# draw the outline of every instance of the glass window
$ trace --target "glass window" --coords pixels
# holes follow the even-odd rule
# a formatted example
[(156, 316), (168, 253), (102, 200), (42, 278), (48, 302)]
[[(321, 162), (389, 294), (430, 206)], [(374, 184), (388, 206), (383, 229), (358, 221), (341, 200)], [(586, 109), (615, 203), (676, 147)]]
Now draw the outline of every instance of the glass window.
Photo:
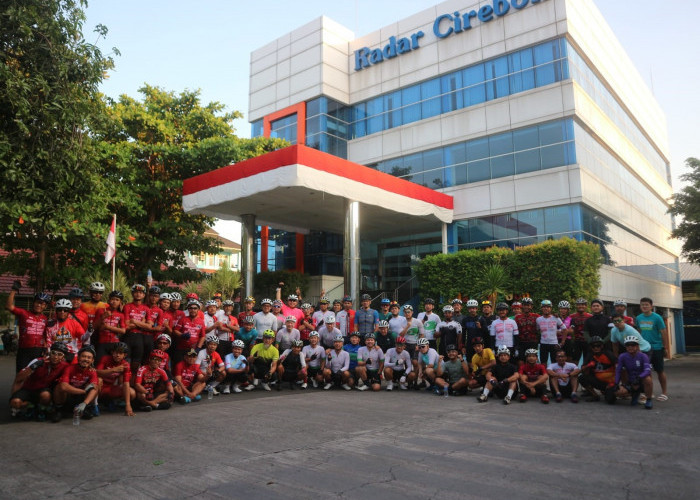
[(474, 160), (483, 158), (487, 158), (489, 155), (489, 149), (488, 138), (482, 138), (474, 140), (468, 142), (466, 146), (467, 148), (467, 160)]
[(543, 147), (541, 149), (541, 163), (542, 169), (554, 168), (555, 167), (567, 165), (567, 149), (565, 144), (555, 144), (555, 145)]
[(566, 233), (573, 230), (573, 225), (572, 221), (573, 215), (570, 206), (560, 206), (558, 207), (544, 208), (545, 224), (545, 233), (549, 234)]
[(485, 102), (486, 98), (486, 91), (484, 81), (484, 65), (483, 63), (467, 68), (462, 72), (463, 84), (465, 88), (463, 98), (465, 105), (469, 106)]
[(556, 121), (539, 125), (539, 131), (540, 145), (546, 145), (558, 143), (566, 141), (566, 128), (562, 121)]
[(540, 234), (544, 234), (544, 214), (542, 209), (536, 209), (532, 210), (522, 211), (517, 213), (518, 225), (518, 232), (521, 237), (529, 237), (536, 236)]
[(540, 152), (537, 148), (533, 150), (523, 151), (515, 153), (514, 157), (515, 163), (515, 173), (518, 174), (526, 173), (540, 170)]
[(306, 103), (306, 113), (307, 119), (315, 116), (321, 114), (321, 101), (326, 99), (324, 98), (317, 98), (311, 100)]
[(463, 108), (464, 106), (463, 92), (460, 90), (463, 86), (462, 81), (462, 72), (456, 72), (451, 74), (441, 77), (442, 107), (442, 112), (445, 113)]
[(512, 131), (513, 149), (514, 151), (518, 151), (535, 148), (539, 147), (539, 137), (538, 126), (526, 128)]
[(422, 114), (421, 118), (424, 119), (434, 116), (439, 115), (441, 111), (440, 84), (440, 79), (432, 79), (421, 84), (421, 110)]
[(490, 161), (487, 159), (483, 160), (473, 161), (467, 163), (468, 175), (468, 182), (471, 183), (486, 180), (491, 178), (490, 171)]
[(251, 137), (255, 138), (256, 137), (262, 137), (264, 132), (263, 131), (263, 120), (261, 119), (255, 121), (251, 123)]
[(513, 147), (512, 134), (509, 132), (495, 135), (489, 136), (489, 152), (491, 156), (494, 156), (513, 152)]
[(421, 116), (420, 103), (419, 105), (420, 97), (420, 86), (416, 85), (401, 90), (401, 101), (403, 106), (402, 111), (402, 123), (404, 124), (414, 122), (420, 120)]
[(481, 218), (471, 219), (469, 225), (469, 243), (487, 242), (493, 240), (493, 224), (492, 217), (483, 217)]
[(515, 171), (514, 160), (513, 154), (505, 154), (507, 155), (502, 155), (491, 158), (490, 162), (491, 172), (491, 178), (498, 178), (507, 176), (514, 175)]

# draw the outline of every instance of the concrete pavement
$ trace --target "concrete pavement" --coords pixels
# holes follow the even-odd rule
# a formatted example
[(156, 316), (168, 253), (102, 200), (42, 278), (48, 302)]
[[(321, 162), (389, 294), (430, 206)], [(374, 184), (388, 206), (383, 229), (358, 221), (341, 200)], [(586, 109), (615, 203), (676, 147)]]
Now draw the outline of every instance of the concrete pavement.
[(700, 489), (697, 415), (700, 409), (700, 357), (687, 356), (667, 364), (671, 399), (650, 411), (624, 404), (553, 402), (546, 406), (535, 400), (506, 406), (496, 399), (479, 405), (473, 396), (444, 398), (421, 391), (382, 393), (309, 390), (230, 395), (131, 418), (109, 413), (73, 428), (70, 418), (59, 423), (9, 422), (7, 403), (15, 358), (1, 357), (0, 438), (3, 449), (0, 460), (0, 496), (4, 498), (243, 498), (401, 498), (545, 498), (559, 496), (574, 498), (696, 498)]

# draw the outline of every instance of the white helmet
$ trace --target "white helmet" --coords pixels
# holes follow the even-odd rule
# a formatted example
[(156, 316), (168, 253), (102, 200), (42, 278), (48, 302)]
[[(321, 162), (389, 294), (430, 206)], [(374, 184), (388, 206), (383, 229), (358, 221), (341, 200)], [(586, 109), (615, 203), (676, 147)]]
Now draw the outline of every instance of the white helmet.
[(639, 341), (637, 337), (632, 335), (631, 335), (624, 337), (624, 345), (633, 344), (639, 344)]
[(218, 303), (214, 300), (208, 300), (205, 305), (207, 308), (211, 306), (214, 306), (218, 308)]
[(314, 330), (309, 333), (309, 338), (312, 337), (319, 337), (319, 333), (318, 332)]
[(296, 323), (297, 319), (297, 317), (292, 315), (289, 315), (285, 317), (285, 323), (291, 321)]
[(616, 306), (620, 305), (626, 307), (627, 305), (626, 301), (625, 301), (622, 299), (617, 299), (619, 300), (615, 300), (613, 305)]
[(212, 342), (218, 344), (219, 344), (219, 339), (217, 335), (215, 334), (208, 334), (205, 339), (206, 343), (208, 343)]
[(67, 309), (69, 310), (73, 308), (72, 302), (68, 299), (63, 298), (65, 299), (60, 299), (56, 302), (55, 307), (55, 309)]
[(159, 299), (162, 300), (172, 300), (172, 297), (170, 293), (164, 292), (166, 293), (161, 293)]
[(343, 336), (341, 335), (336, 335), (334, 339), (334, 342), (344, 342), (345, 340)]
[(537, 349), (532, 348), (525, 350), (525, 355), (533, 355), (537, 356), (538, 354), (538, 353)]
[(443, 312), (454, 312), (454, 310), (453, 306), (449, 305), (445, 305), (443, 308)]
[(272, 300), (268, 298), (265, 298), (261, 300), (261, 305), (266, 305), (264, 304), (272, 305)]
[(303, 303), (300, 308), (303, 310), (306, 309), (310, 309), (312, 307), (311, 304), (307, 303)]
[(105, 286), (103, 283), (99, 282), (92, 282), (89, 288), (90, 293), (91, 292), (99, 292), (101, 293), (105, 291)]
[(380, 320), (378, 323), (378, 328), (384, 328), (382, 327), (388, 328), (389, 326), (389, 322), (385, 320)]
[(478, 307), (479, 305), (478, 301), (474, 299), (471, 299), (466, 302), (466, 307)]
[(328, 315), (327, 317), (326, 315), (325, 322), (327, 324), (332, 323), (336, 323), (336, 319), (334, 315)]
[(569, 309), (571, 308), (569, 302), (565, 300), (559, 301), (558, 308), (562, 308)]
[(172, 344), (172, 340), (170, 336), (167, 334), (164, 333), (157, 336), (156, 341), (161, 340), (166, 340), (167, 342)]
[(234, 340), (232, 344), (232, 347), (244, 348), (245, 346), (244, 342), (242, 340), (238, 339), (236, 340)]
[(502, 345), (498, 347), (497, 351), (497, 355), (504, 354), (504, 353), (510, 355), (510, 351), (508, 347), (506, 345)]
[(173, 301), (182, 301), (182, 296), (177, 292), (171, 292), (170, 294), (172, 302)]
[(417, 345), (420, 346), (429, 345), (429, 340), (426, 338), (419, 338), (417, 341)]

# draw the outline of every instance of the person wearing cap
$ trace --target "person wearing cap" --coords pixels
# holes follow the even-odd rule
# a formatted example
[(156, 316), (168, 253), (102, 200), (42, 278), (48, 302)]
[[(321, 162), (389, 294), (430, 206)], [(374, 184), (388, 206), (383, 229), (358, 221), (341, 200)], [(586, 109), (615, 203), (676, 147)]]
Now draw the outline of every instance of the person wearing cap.
[(19, 328), (18, 349), (16, 357), (16, 373), (20, 372), (30, 361), (43, 355), (47, 346), (46, 331), (48, 319), (43, 313), (50, 299), (49, 294), (41, 293), (35, 294), (30, 312), (15, 305), (15, 298), (22, 285), (17, 279), (13, 284), (6, 302), (6, 309), (16, 317)]
[(95, 353), (92, 346), (85, 346), (78, 351), (77, 364), (73, 364), (65, 368), (54, 391), (53, 397), (57, 411), (77, 411), (80, 416), (86, 420), (95, 416), (94, 405), (97, 395), (98, 376), (93, 365)]
[(484, 319), (478, 312), (479, 302), (475, 299), (469, 299), (466, 303), (466, 314), (463, 316), (460, 324), (462, 328), (461, 340), (457, 343), (466, 359), (470, 359), (474, 355), (473, 344), (473, 339), (478, 337), (483, 339), (486, 344), (490, 346), (491, 340), (488, 330), (485, 326)]
[(631, 395), (631, 406), (637, 406), (641, 392), (646, 396), (645, 405), (646, 409), (653, 409), (652, 394), (653, 389), (652, 372), (652, 367), (648, 357), (643, 353), (639, 351), (639, 345), (636, 337), (630, 336), (624, 342), (626, 352), (622, 353), (619, 358), (617, 363), (614, 381), (614, 386), (615, 396), (619, 398)]
[(249, 391), (256, 388), (260, 385), (266, 392), (271, 390), (269, 384), (275, 375), (279, 358), (279, 350), (272, 344), (275, 339), (275, 332), (271, 330), (267, 330), (263, 332), (263, 342), (255, 344), (252, 348), (248, 360), (249, 365), (254, 369), (250, 375), (252, 378), (252, 384), (245, 389)]
[(350, 356), (348, 352), (343, 349), (344, 341), (344, 337), (340, 335), (334, 339), (333, 348), (328, 351), (326, 358), (326, 362), (324, 370), (324, 381), (326, 382), (323, 388), (325, 390), (331, 389), (333, 385), (340, 386), (347, 391), (351, 391), (352, 378), (349, 370), (350, 364)]
[(199, 301), (192, 299), (186, 304), (187, 316), (183, 317), (179, 323), (174, 326), (173, 333), (175, 337), (175, 351), (172, 353), (173, 363), (176, 367), (183, 360), (185, 353), (194, 348), (200, 349), (203, 346), (205, 338), (205, 326), (204, 319), (199, 316), (200, 309), (200, 305)]
[(389, 331), (389, 322), (385, 320), (380, 320), (378, 324), (378, 331), (375, 336), (375, 340), (376, 346), (386, 353), (389, 348), (395, 347), (395, 339)]
[(46, 329), (46, 342), (48, 347), (57, 342), (65, 344), (69, 352), (66, 355), (66, 360), (70, 363), (77, 363), (77, 354), (83, 346), (83, 342), (88, 335), (80, 322), (70, 316), (71, 306), (70, 300), (66, 299), (61, 299), (56, 302), (55, 307), (56, 321), (48, 325)]
[(206, 385), (205, 375), (201, 371), (200, 366), (197, 362), (198, 352), (195, 348), (191, 348), (184, 353), (184, 359), (175, 365), (174, 372), (175, 380), (177, 383), (174, 388), (177, 401), (183, 404), (201, 400), (201, 393), (204, 389)]
[(376, 332), (379, 320), (379, 316), (378, 312), (370, 307), (371, 303), (371, 296), (367, 294), (363, 294), (361, 298), (361, 308), (356, 311), (353, 322), (354, 322), (353, 330), (359, 333), (359, 338), (362, 344), (364, 343), (364, 339), (367, 334)]
[(616, 299), (613, 304), (613, 314), (619, 315), (624, 319), (625, 323), (633, 327), (635, 326), (635, 318), (626, 315), (627, 305), (626, 301), (622, 299)]
[[(555, 354), (560, 348), (559, 342), (563, 332), (566, 328), (562, 320), (558, 317), (552, 314), (552, 302), (546, 299), (541, 301), (541, 309), (542, 315), (536, 318), (536, 325), (539, 338), (539, 348), (541, 363), (546, 366), (551, 363), (555, 362)], [(525, 349), (521, 339), (520, 349)], [(537, 346), (528, 348), (532, 348), (537, 349)]]
[(68, 294), (68, 298), (72, 304), (72, 308), (70, 312), (70, 316), (81, 324), (86, 331), (88, 330), (89, 326), (89, 319), (87, 313), (81, 309), (83, 298), (83, 292), (81, 288), (72, 288)]
[(47, 357), (40, 356), (30, 361), (15, 377), (11, 391), (10, 402), (11, 416), (16, 417), (21, 415), (30, 403), (36, 406), (38, 420), (44, 413), (44, 417), (53, 417), (56, 413), (52, 405), (52, 393), (63, 372), (69, 365), (65, 360), (66, 347), (62, 344), (54, 344)]
[(484, 347), (484, 342), (481, 337), (477, 337), (472, 340), (474, 354), (471, 359), (471, 377), (469, 380), (469, 388), (474, 389), (484, 387), (487, 381), (486, 376), (489, 371), (496, 365), (496, 358), (492, 349)]
[(292, 315), (286, 317), (284, 326), (277, 331), (275, 345), (280, 351), (291, 349), (294, 340), (300, 340), (300, 332), (295, 326), (297, 323), (297, 318)]
[(435, 381), (434, 394), (448, 396), (449, 393), (456, 394), (465, 393), (468, 387), (468, 383), (469, 369), (467, 363), (460, 357), (458, 346), (454, 344), (450, 344), (445, 347), (447, 353), (447, 357), (439, 367)]
[(417, 319), (423, 323), (424, 336), (429, 342), (430, 348), (437, 349), (437, 340), (435, 336), (437, 325), (441, 320), (439, 316), (432, 311), (434, 311), (435, 303), (434, 299), (430, 298), (426, 298), (424, 301), (424, 311), (417, 314)]
[[(609, 342), (609, 332), (612, 325), (612, 320), (610, 316), (606, 314), (603, 302), (599, 299), (594, 299), (591, 303), (591, 309), (592, 313), (591, 317), (587, 318), (584, 324), (584, 342), (579, 344), (581, 348), (581, 354), (585, 356), (588, 351), (588, 341), (593, 336), (598, 336), (603, 338), (604, 342)], [(573, 362), (578, 363), (581, 357), (576, 357)]]
[(460, 353), (462, 352), (462, 327), (460, 323), (453, 318), (454, 307), (450, 305), (445, 305), (443, 308), (443, 312), (444, 320), (439, 321), (436, 326), (436, 336), (440, 339), (438, 351), (443, 357), (447, 355), (446, 345), (456, 345)]
[(325, 318), (324, 324), (320, 326), (318, 332), (320, 336), (320, 343), (323, 348), (328, 350), (333, 348), (334, 344), (335, 338), (343, 335), (337, 327), (335, 316), (330, 315)]
[(243, 301), (243, 309), (238, 315), (237, 319), (240, 325), (244, 318), (248, 316), (254, 316), (255, 313), (254, 308), (256, 302), (254, 297), (248, 295)]
[(577, 388), (578, 386), (578, 376), (580, 372), (578, 365), (567, 361), (566, 351), (560, 350), (555, 353), (556, 362), (549, 364), (547, 368), (547, 372), (550, 378), (550, 387), (551, 391), (555, 396), (555, 402), (560, 403), (564, 397), (569, 397), (574, 404), (578, 402)]
[(381, 321), (383, 320), (388, 321), (392, 315), (390, 311), (391, 301), (389, 298), (385, 297), (380, 300), (380, 309), (378, 312), (378, 320)]
[(384, 374), (384, 379), (388, 381), (386, 391), (393, 391), (394, 383), (398, 383), (401, 390), (407, 390), (409, 384), (415, 380), (415, 372), (413, 368), (412, 357), (405, 348), (406, 344), (406, 340), (403, 336), (396, 337), (396, 346), (388, 350), (385, 355)]
[[(370, 388), (375, 392), (381, 390), (381, 374), (383, 371), (385, 355), (381, 348), (376, 345), (375, 338), (375, 334), (371, 333), (365, 337), (365, 346), (360, 347), (357, 354), (357, 365), (355, 369), (356, 378), (358, 382), (357, 387), (361, 392)], [(391, 338), (388, 334), (384, 334), (388, 337)]]
[(149, 355), (149, 360), (147, 364), (140, 367), (136, 374), (134, 387), (136, 394), (136, 400), (140, 405), (139, 410), (148, 412), (154, 409), (163, 410), (167, 410), (170, 406), (175, 397), (175, 392), (169, 376), (160, 366), (163, 360), (163, 352), (158, 349), (154, 349)]
[(601, 401), (596, 391), (597, 390), (604, 394), (610, 384), (614, 384), (615, 371), (617, 360), (616, 356), (611, 352), (604, 349), (604, 343), (602, 338), (596, 336), (590, 339), (590, 350), (583, 362), (579, 376), (579, 383), (588, 393), (587, 402)]
[(390, 308), (391, 317), (388, 321), (389, 325), (389, 331), (395, 342), (395, 340), (405, 328), (407, 322), (404, 316), (400, 315), (401, 306), (395, 301), (391, 303)]
[(453, 315), (453, 320), (462, 325), (462, 320), (464, 316), (462, 310), (463, 312), (463, 304), (462, 299), (456, 298), (451, 301), (450, 305), (453, 307), (454, 314)]
[(349, 343), (350, 334), (354, 328), (354, 321), (356, 312), (352, 308), (352, 298), (346, 295), (342, 300), (343, 309), (336, 314), (336, 323), (338, 328), (345, 339), (346, 343)]
[[(533, 299), (529, 297), (523, 297), (521, 303), (519, 303), (522, 312), (516, 314), (513, 319), (518, 324), (518, 336), (520, 351), (520, 356), (515, 356), (520, 366), (525, 363), (525, 357), (524, 352), (528, 349), (538, 349), (539, 337), (537, 322), (540, 315), (533, 312)], [(551, 317), (551, 301), (549, 311)]]
[(327, 316), (335, 316), (334, 311), (329, 310), (330, 302), (329, 298), (324, 295), (322, 295), (319, 302), (319, 310), (315, 311), (312, 316), (314, 323), (315, 327), (320, 327), (324, 323)]
[(109, 403), (110, 408), (115, 409), (115, 401), (123, 401), (125, 406), (125, 416), (134, 416), (131, 405), (131, 401), (135, 400), (136, 394), (130, 383), (131, 379), (130, 365), (126, 358), (128, 351), (128, 347), (124, 342), (113, 344), (110, 354), (105, 355), (99, 359), (96, 369), (98, 377), (98, 395), (101, 397), (103, 404), (106, 399)]
[(570, 323), (566, 333), (567, 339), (562, 347), (567, 352), (567, 360), (571, 362), (578, 362), (583, 352), (588, 350), (583, 344), (587, 344), (586, 337), (584, 331), (586, 321), (593, 315), (587, 312), (588, 300), (580, 296), (575, 303), (576, 312), (569, 316)]
[(144, 285), (140, 284), (135, 284), (131, 287), (132, 297), (132, 302), (124, 305), (123, 309), (126, 325), (126, 333), (122, 336), (121, 340), (127, 344), (129, 348), (131, 367), (132, 374), (136, 374), (144, 356), (144, 348), (148, 347), (149, 341), (143, 339), (147, 337), (152, 343), (151, 326), (148, 320), (150, 309), (147, 305), (143, 303), (146, 295), (146, 289)]
[(307, 369), (305, 356), (301, 353), (303, 346), (303, 341), (299, 340), (293, 340), (291, 348), (284, 350), (280, 356), (279, 362), (277, 366), (277, 375), (279, 380), (277, 386), (277, 391), (281, 390), (282, 382), (288, 382), (291, 390), (295, 390), (295, 382), (301, 383), (301, 389), (307, 389)]
[(317, 388), (319, 384), (323, 382), (323, 370), (325, 365), (326, 355), (326, 350), (319, 344), (320, 334), (316, 331), (311, 331), (309, 337), (309, 344), (303, 347), (302, 354), (304, 356), (307, 367), (307, 379), (310, 378), (314, 388)]
[(667, 380), (664, 368), (664, 359), (670, 355), (670, 345), (669, 332), (662, 316), (657, 313), (653, 312), (653, 302), (651, 298), (647, 297), (643, 297), (640, 301), (640, 307), (642, 312), (636, 317), (636, 324), (643, 338), (651, 345), (650, 357), (650, 363), (656, 372), (661, 388), (662, 393), (656, 400), (663, 401), (668, 401), (667, 388)]
[(497, 304), (497, 308), (498, 318), (493, 321), (490, 326), (490, 335), (493, 339), (494, 344), (498, 346), (506, 346), (509, 350), (509, 361), (517, 366), (517, 360), (519, 356), (519, 335), (518, 326), (516, 322), (508, 317), (508, 305), (503, 302)]
[(146, 305), (150, 308), (157, 306), (160, 297), (161, 291), (160, 287), (154, 285), (149, 287), (146, 299)]

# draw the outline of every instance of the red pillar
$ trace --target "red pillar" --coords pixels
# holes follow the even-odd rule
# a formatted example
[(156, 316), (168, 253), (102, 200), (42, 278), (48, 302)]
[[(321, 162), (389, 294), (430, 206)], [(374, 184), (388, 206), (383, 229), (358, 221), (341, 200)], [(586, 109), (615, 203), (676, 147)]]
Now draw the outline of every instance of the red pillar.
[(263, 272), (268, 271), (269, 232), (269, 226), (261, 226), (261, 271)]

